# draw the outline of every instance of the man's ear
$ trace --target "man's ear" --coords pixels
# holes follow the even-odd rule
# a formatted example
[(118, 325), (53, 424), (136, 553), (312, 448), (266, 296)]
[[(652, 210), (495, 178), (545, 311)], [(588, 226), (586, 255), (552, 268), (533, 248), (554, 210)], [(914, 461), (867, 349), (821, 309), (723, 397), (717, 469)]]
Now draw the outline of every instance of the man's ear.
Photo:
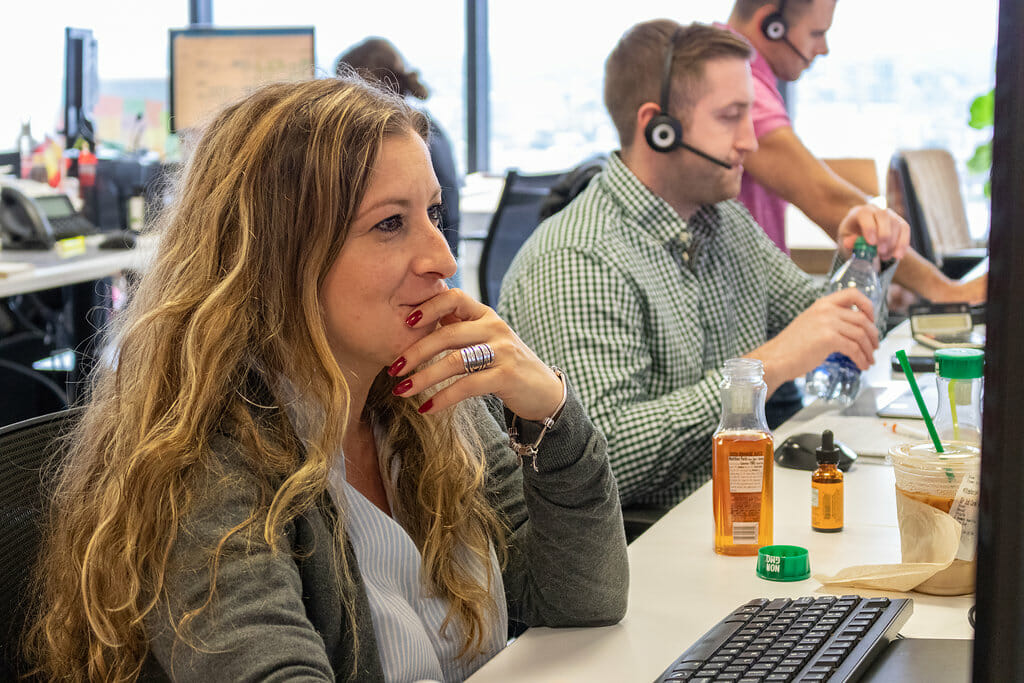
[(647, 101), (638, 108), (636, 115), (636, 121), (637, 125), (634, 140), (635, 143), (645, 143), (645, 129), (652, 119), (662, 111), (660, 105), (651, 101)]
[(769, 42), (762, 32), (762, 26), (766, 18), (770, 15), (778, 11), (778, 4), (770, 4), (760, 6), (754, 13), (748, 24), (751, 29), (742, 31), (750, 42), (760, 51), (760, 47)]

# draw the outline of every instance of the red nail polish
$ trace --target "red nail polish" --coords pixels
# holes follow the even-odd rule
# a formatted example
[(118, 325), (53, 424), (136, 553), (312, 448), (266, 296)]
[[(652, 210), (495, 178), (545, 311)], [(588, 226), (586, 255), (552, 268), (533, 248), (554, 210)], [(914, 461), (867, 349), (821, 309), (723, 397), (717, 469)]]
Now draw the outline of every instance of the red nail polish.
[(400, 395), (404, 393), (410, 389), (412, 385), (412, 379), (407, 379), (397, 384), (393, 389), (393, 394)]
[(428, 399), (418, 408), (418, 412), (421, 414), (425, 413), (430, 410), (433, 404), (432, 399)]
[(406, 365), (406, 360), (404, 357), (400, 357), (390, 366), (388, 370), (388, 374), (392, 376), (396, 376)]
[(415, 326), (423, 317), (422, 311), (417, 310), (410, 314), (405, 321), (406, 324), (411, 327)]

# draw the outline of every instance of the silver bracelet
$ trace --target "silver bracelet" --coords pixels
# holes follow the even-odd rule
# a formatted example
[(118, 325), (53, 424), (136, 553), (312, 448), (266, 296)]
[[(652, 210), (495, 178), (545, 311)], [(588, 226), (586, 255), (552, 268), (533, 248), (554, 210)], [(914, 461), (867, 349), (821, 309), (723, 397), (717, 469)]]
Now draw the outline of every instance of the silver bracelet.
[(562, 383), (562, 394), (561, 399), (553, 414), (541, 421), (542, 428), (537, 438), (533, 444), (524, 444), (518, 441), (519, 432), (517, 426), (518, 415), (513, 414), (512, 420), (508, 430), (510, 447), (517, 454), (518, 462), (521, 467), (524, 457), (530, 458), (534, 471), (538, 472), (536, 457), (538, 453), (538, 448), (548, 430), (552, 428), (563, 410), (567, 396), (567, 386), (563, 372), (555, 366), (550, 366)]

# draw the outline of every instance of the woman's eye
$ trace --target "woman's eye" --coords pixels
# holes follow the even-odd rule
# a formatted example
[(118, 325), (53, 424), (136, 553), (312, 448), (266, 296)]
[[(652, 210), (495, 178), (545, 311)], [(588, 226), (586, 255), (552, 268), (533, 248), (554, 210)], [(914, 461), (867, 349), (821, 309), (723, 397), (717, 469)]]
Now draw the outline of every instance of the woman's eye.
[(374, 226), (374, 229), (386, 233), (393, 233), (399, 231), (403, 225), (402, 217), (399, 215), (394, 215), (381, 221)]
[(437, 203), (428, 208), (428, 215), (431, 220), (437, 227), (441, 227), (443, 216), (443, 207), (441, 203)]

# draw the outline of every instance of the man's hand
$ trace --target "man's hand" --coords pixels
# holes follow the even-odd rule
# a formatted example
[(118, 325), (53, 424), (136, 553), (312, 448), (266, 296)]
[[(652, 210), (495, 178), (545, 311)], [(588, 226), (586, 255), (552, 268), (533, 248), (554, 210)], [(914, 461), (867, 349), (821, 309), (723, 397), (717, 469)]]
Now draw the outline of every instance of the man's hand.
[(855, 241), (858, 236), (863, 236), (868, 243), (876, 246), (879, 258), (884, 261), (902, 258), (909, 247), (910, 229), (906, 221), (893, 211), (867, 204), (851, 208), (839, 225), (838, 242), (841, 254), (845, 258), (849, 258)]
[(873, 352), (878, 346), (878, 331), (875, 326), (873, 306), (869, 299), (857, 289), (846, 289), (822, 297), (797, 317), (776, 336), (745, 356), (762, 360), (765, 367), (765, 376), (769, 396), (782, 383), (806, 373), (815, 368), (832, 352), (844, 353), (863, 371), (873, 363)]

